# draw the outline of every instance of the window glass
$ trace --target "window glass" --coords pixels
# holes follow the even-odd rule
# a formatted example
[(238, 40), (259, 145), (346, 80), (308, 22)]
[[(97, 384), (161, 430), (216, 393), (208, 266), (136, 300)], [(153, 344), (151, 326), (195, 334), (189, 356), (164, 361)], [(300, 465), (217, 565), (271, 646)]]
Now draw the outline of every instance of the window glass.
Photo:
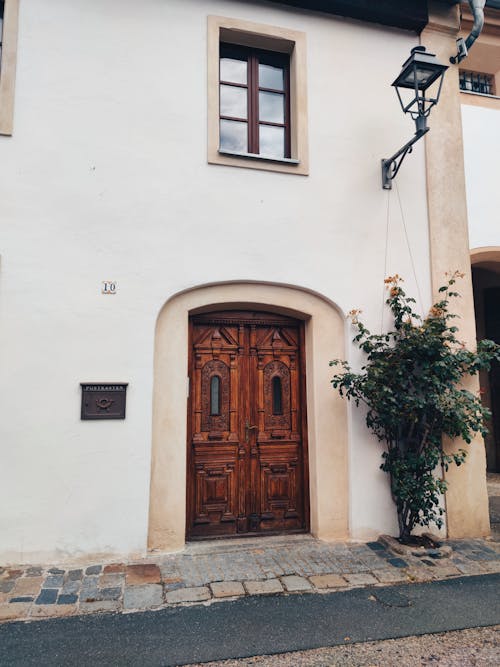
[(460, 71), (459, 79), (460, 85), (460, 89), (466, 91), (490, 95), (495, 94), (493, 76), (486, 74), (467, 71)]
[(261, 124), (259, 127), (259, 136), (260, 154), (264, 156), (281, 158), (285, 157), (285, 128), (270, 126)]
[(262, 121), (273, 122), (283, 124), (285, 121), (284, 98), (283, 94), (259, 91), (259, 120)]
[(221, 381), (219, 376), (212, 376), (210, 384), (210, 414), (213, 416), (220, 415), (220, 383)]
[(220, 119), (220, 149), (238, 152), (248, 152), (248, 131), (246, 122), (234, 121)]
[(247, 89), (243, 88), (225, 85), (220, 85), (220, 112), (221, 116), (227, 116), (245, 119), (247, 118)]
[(239, 60), (232, 58), (222, 57), (220, 60), (220, 80), (230, 82), (243, 84), (247, 83), (247, 60)]
[(277, 67), (271, 65), (259, 63), (259, 87), (264, 88), (269, 88), (277, 90), (284, 90), (284, 72), (283, 68)]
[(272, 379), (272, 391), (273, 413), (275, 415), (279, 415), (283, 414), (282, 401), (282, 385), (280, 377), (274, 376)]

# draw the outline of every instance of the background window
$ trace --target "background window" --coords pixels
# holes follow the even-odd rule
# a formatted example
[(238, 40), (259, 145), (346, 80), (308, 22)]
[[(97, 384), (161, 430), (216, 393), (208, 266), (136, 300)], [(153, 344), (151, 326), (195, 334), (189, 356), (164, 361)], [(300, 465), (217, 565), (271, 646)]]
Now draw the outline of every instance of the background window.
[(289, 55), (270, 52), (220, 43), (219, 89), (219, 147), (221, 151), (256, 154), (265, 157), (290, 158), (290, 110), (289, 87)]
[(494, 78), (492, 75), (461, 70), (459, 75), (460, 89), (466, 91), (483, 94), (491, 95), (495, 95), (494, 84)]

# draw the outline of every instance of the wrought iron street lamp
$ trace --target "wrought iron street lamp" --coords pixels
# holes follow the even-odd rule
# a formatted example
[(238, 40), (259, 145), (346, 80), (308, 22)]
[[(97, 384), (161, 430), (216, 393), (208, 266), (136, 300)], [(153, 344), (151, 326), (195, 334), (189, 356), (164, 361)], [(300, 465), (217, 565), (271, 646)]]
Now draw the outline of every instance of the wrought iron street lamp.
[[(412, 152), (413, 145), (430, 129), (427, 125), (427, 119), (433, 106), (439, 101), (445, 71), (449, 67), (440, 63), (435, 55), (427, 52), (425, 46), (417, 46), (412, 49), (410, 56), (403, 65), (401, 72), (392, 85), (395, 87), (403, 112), (409, 114), (415, 122), (416, 130), (414, 137), (392, 156), (386, 159), (382, 159), (382, 185), (384, 189), (392, 189), (392, 181), (398, 172), (404, 159), (408, 153)], [(430, 87), (433, 87), (434, 95), (430, 95)]]

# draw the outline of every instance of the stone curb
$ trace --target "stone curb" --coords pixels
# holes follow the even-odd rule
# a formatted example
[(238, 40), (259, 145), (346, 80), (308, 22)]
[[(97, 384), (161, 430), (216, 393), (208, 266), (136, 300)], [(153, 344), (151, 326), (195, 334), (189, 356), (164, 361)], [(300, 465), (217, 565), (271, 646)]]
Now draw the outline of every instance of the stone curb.
[[(334, 544), (330, 547), (309, 537), (301, 544), (294, 541), (293, 548), (284, 549), (281, 543), (267, 542), (262, 548), (232, 551), (230, 547), (223, 554), (225, 568), (216, 569), (220, 551), (208, 556), (204, 554), (156, 555), (149, 560), (93, 565), (63, 569), (56, 567), (21, 566), (0, 568), (0, 623), (102, 613), (127, 613), (212, 603), (238, 599), (245, 596), (312, 594), (320, 594), (362, 587), (378, 587), (393, 584), (432, 581), (457, 577), (500, 572), (500, 544), (479, 540), (456, 540), (452, 547), (445, 545), (453, 556), (449, 558), (416, 557), (411, 549), (403, 554), (392, 550), (394, 541), (400, 550), (402, 546), (395, 540), (382, 535), (378, 542)], [(232, 571), (239, 574), (234, 580), (224, 579)]]
[[(77, 605), (36, 605), (32, 603), (0, 603), (0, 623), (17, 621), (38, 620), (61, 617), (108, 613), (131, 613), (222, 602), (239, 598), (266, 595), (283, 595), (324, 594), (362, 588), (377, 588), (400, 583), (417, 583), (462, 577), (462, 573), (457, 570), (450, 572), (447, 567), (443, 573), (430, 573), (424, 577), (418, 577), (409, 569), (407, 573), (397, 572), (388, 576), (369, 572), (345, 575), (333, 584), (326, 581), (314, 583), (315, 577), (304, 578), (296, 576), (304, 581), (301, 588), (287, 588), (286, 584), (278, 579), (237, 582), (213, 582), (208, 586), (179, 589), (166, 594), (163, 599), (159, 590), (162, 586), (154, 584), (140, 586), (134, 585), (125, 589), (123, 601), (101, 601), (81, 602)], [(236, 588), (220, 593), (226, 588), (226, 584), (232, 584)], [(316, 577), (327, 580), (328, 577), (339, 577), (333, 574)], [(295, 575), (288, 576), (295, 579)], [(155, 591), (148, 590), (153, 587)]]

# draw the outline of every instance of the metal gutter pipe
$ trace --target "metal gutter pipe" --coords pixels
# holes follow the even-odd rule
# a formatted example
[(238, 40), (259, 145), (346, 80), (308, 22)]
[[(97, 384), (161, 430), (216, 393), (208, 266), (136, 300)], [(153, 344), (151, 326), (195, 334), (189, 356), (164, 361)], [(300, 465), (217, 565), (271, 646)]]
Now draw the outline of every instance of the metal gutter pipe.
[(470, 7), (474, 20), (473, 26), (471, 32), (466, 39), (460, 38), (457, 41), (458, 52), (456, 56), (450, 58), (450, 62), (454, 64), (459, 63), (468, 55), (468, 51), (479, 36), (484, 25), (484, 8), (487, 0), (469, 0)]

